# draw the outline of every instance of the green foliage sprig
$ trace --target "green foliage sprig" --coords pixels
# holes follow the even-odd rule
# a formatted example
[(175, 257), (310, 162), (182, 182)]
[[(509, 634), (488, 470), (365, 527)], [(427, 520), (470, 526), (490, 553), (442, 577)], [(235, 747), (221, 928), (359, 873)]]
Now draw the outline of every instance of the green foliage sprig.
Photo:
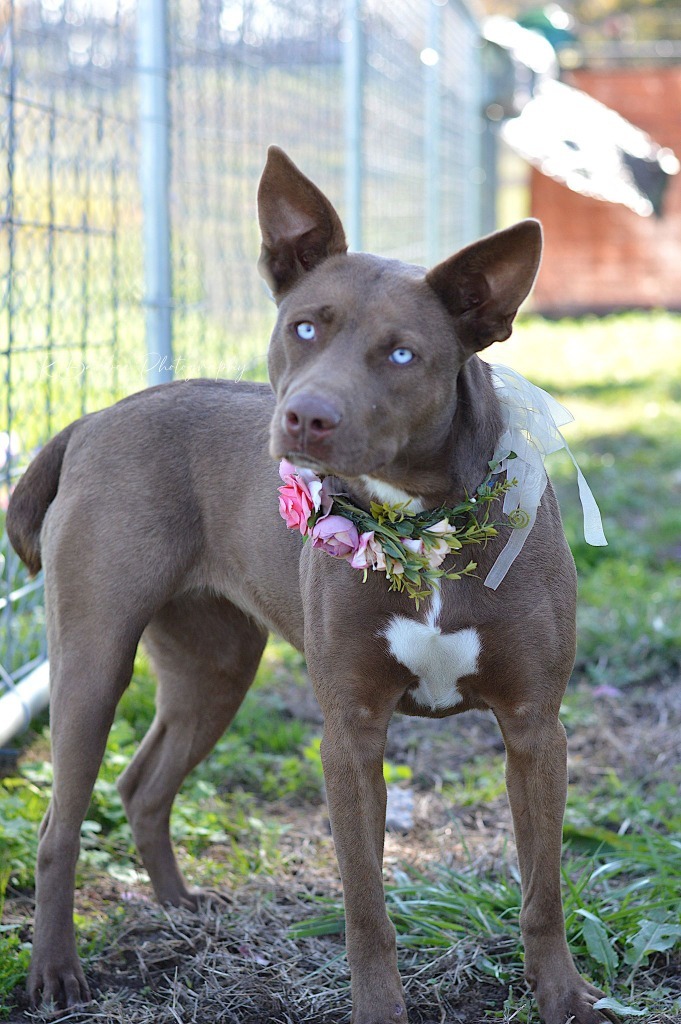
[[(472, 559), (464, 566), (446, 570), (439, 567), (448, 555), (459, 553), (464, 546), (484, 544), (498, 534), (499, 523), (490, 519), (490, 506), (514, 486), (515, 480), (491, 481), (498, 464), (490, 463), (490, 472), (474, 494), (454, 506), (441, 505), (434, 509), (415, 513), (408, 510), (408, 503), (394, 504), (371, 502), (369, 513), (356, 506), (343, 496), (334, 496), (331, 513), (343, 516), (355, 525), (360, 535), (372, 533), (383, 554), (385, 565), (380, 561), (372, 567), (384, 570), (389, 581), (389, 590), (404, 593), (414, 600), (418, 609), (421, 601), (429, 597), (440, 578), (458, 580), (475, 572), (478, 563)], [(365, 581), (368, 573), (367, 566), (363, 572)]]

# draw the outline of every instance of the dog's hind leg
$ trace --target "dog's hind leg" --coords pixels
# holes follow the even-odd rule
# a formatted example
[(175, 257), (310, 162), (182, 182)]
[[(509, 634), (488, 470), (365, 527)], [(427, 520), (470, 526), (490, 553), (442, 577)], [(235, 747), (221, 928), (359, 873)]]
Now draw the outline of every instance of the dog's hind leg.
[(104, 621), (81, 607), (79, 617), (73, 617), (69, 629), (64, 624), (50, 650), (50, 713), (53, 771), (52, 799), (41, 826), (36, 871), (36, 903), (32, 959), (27, 992), (33, 1004), (43, 1000), (69, 1006), (89, 998), (89, 992), (77, 954), (73, 921), (73, 896), (82, 822), (85, 817), (117, 703), (130, 679), (138, 637), (132, 630), (110, 630), (103, 634)]
[(156, 716), (136, 755), (119, 780), (119, 788), (141, 857), (160, 902), (196, 907), (199, 893), (189, 891), (176, 863), (169, 834), (169, 821), (173, 800), (188, 772), (206, 757), (233, 718), (254, 678), (266, 641), (267, 633), (227, 600), (210, 596), (174, 599), (153, 617), (143, 637), (159, 679)]
[(180, 505), (159, 516), (150, 497), (163, 483), (133, 458), (129, 474), (124, 460), (117, 466), (107, 456), (115, 430), (107, 438), (107, 449), (98, 448), (97, 437), (80, 439), (61, 468), (58, 493), (44, 515), (40, 535), (40, 553), (44, 567), (51, 694), (50, 717), (54, 779), (51, 803), (41, 829), (36, 869), (36, 904), (33, 951), (27, 990), (33, 1003), (42, 998), (71, 1006), (89, 995), (77, 954), (72, 915), (76, 863), (79, 850), (80, 832), (117, 704), (130, 679), (139, 639), (152, 614), (175, 592), (197, 553), (196, 531), (176, 529), (186, 509)]

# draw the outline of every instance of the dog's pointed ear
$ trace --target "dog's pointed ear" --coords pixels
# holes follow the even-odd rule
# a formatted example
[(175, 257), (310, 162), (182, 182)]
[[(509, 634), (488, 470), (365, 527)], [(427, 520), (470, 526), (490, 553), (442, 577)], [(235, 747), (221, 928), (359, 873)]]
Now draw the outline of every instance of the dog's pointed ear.
[(258, 212), (262, 238), (262, 245), (258, 268), (277, 300), (281, 299), (303, 273), (310, 271), (330, 255), (347, 252), (347, 243), (340, 219), (331, 203), (315, 185), (302, 173), (282, 150), (271, 145), (258, 190)]
[(469, 355), (486, 347), (494, 342), (506, 340), (512, 334), (512, 324), (519, 307), (531, 290), (540, 264), (542, 245), (541, 225), (537, 220), (527, 219), (505, 230), (500, 231), (470, 245), (434, 268), (427, 274), (426, 281), (432, 287), (456, 322), (456, 331), (465, 352)]

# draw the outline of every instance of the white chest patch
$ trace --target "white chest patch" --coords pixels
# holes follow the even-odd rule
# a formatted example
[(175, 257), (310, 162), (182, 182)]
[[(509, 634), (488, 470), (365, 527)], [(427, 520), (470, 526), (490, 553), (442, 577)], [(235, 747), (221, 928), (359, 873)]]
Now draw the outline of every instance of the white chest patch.
[(476, 672), (481, 648), (480, 636), (475, 628), (462, 629), (450, 634), (443, 634), (436, 623), (440, 607), (440, 597), (437, 592), (433, 597), (426, 623), (421, 622), (402, 616), (393, 616), (384, 633), (391, 653), (395, 659), (408, 668), (419, 680), (418, 686), (410, 691), (410, 695), (417, 703), (434, 710), (443, 710), (457, 705), (463, 699), (456, 685), (460, 678)]

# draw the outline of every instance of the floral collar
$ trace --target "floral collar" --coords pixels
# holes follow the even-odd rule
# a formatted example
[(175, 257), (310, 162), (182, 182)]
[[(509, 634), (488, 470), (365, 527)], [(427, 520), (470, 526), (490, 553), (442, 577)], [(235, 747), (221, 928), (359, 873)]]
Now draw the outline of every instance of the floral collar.
[[(499, 523), (490, 522), (490, 503), (503, 497), (503, 522), (514, 529), (483, 583), (492, 590), (499, 586), (532, 530), (548, 479), (544, 465), (545, 456), (564, 448), (576, 469), (584, 520), (584, 537), (590, 545), (607, 545), (597, 503), (559, 427), (574, 419), (567, 409), (548, 394), (515, 371), (500, 364), (490, 364), (492, 381), (502, 414), (503, 430), (486, 477), (475, 493), (456, 506), (415, 513), (409, 512), (408, 504), (389, 505), (372, 502), (369, 513), (352, 504), (345, 495), (332, 493), (330, 478), (320, 478), (313, 471), (297, 467), (284, 459), (281, 463), (280, 512), (289, 529), (298, 529), (312, 544), (364, 571), (364, 580), (369, 569), (383, 571), (390, 582), (389, 590), (407, 593), (418, 604), (431, 595), (440, 578), (455, 579), (472, 574), (478, 565), (473, 561), (447, 572), (440, 568), (445, 558), (470, 544), (480, 544), (497, 535)], [(506, 479), (493, 482), (493, 476), (505, 473)], [(514, 479), (510, 478), (509, 463), (513, 460)]]
[[(432, 510), (413, 513), (409, 511), (409, 503), (394, 504), (371, 502), (369, 512), (353, 504), (345, 494), (332, 492), (330, 477), (319, 478), (312, 470), (297, 467), (284, 459), (280, 464), (279, 510), (288, 527), (297, 530), (316, 547), (335, 557), (348, 561), (353, 568), (363, 570), (365, 581), (369, 569), (385, 572), (391, 591), (404, 592), (418, 605), (430, 596), (441, 578), (457, 580), (476, 571), (477, 563), (471, 560), (465, 565), (446, 571), (440, 567), (448, 555), (458, 553), (465, 545), (480, 544), (497, 535), (499, 525), (489, 520), (489, 506), (513, 487), (516, 481), (492, 482), (493, 475), (498, 471), (497, 463), (490, 463), (490, 472), (474, 495), (452, 507), (442, 506)], [(527, 522), (521, 512), (508, 516), (510, 525), (522, 526)]]

